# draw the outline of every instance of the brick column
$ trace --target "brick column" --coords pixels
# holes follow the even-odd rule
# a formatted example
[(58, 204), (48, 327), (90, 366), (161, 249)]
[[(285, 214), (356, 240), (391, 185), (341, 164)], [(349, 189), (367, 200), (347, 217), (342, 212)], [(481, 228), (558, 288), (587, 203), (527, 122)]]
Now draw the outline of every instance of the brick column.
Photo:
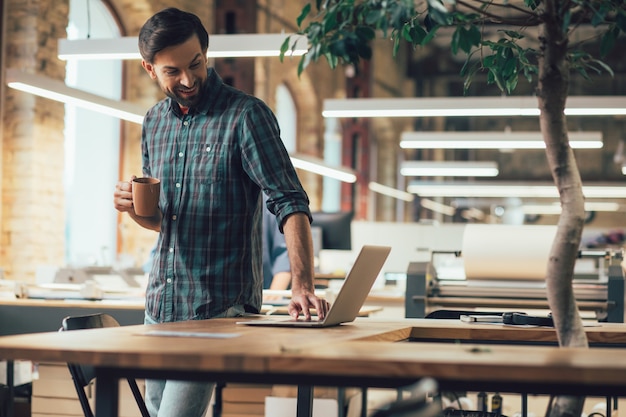
[[(0, 264), (5, 270), (5, 278), (30, 282), (34, 281), (37, 265), (62, 265), (64, 261), (64, 220), (65, 216), (63, 183), (64, 153), (64, 108), (62, 104), (10, 89), (6, 89), (2, 107), (3, 111), (1, 196), (2, 202), (0, 240)], [(65, 63), (57, 59), (57, 39), (65, 36), (68, 12), (68, 0), (38, 1), (8, 0), (6, 6), (6, 24), (2, 33), (6, 54), (2, 65), (63, 80), (65, 75)]]

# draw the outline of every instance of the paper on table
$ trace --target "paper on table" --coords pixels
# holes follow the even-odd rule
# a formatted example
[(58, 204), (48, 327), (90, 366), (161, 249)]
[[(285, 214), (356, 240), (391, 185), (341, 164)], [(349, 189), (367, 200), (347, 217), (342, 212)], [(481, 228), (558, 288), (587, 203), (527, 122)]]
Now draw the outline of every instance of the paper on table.
[(462, 249), (466, 279), (544, 280), (551, 247), (556, 234), (556, 226), (530, 225), (523, 226), (513, 225), (493, 225), (471, 224), (466, 226), (464, 233)]
[(241, 335), (237, 333), (219, 333), (197, 332), (174, 331), (160, 330), (152, 330), (145, 333), (142, 333), (142, 335), (153, 336), (176, 337), (185, 337), (208, 338), (221, 338), (219, 339), (239, 337)]

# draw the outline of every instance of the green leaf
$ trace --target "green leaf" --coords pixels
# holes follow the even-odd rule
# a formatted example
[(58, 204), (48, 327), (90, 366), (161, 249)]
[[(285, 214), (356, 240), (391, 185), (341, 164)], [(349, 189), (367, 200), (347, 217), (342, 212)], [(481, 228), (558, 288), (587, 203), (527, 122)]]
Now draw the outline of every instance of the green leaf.
[(517, 60), (514, 58), (510, 58), (512, 59), (507, 59), (502, 67), (501, 72), (504, 77), (507, 77), (517, 73)]
[[(411, 33), (410, 34), (411, 29), (412, 29), (410, 25), (407, 24), (402, 27), (400, 31), (402, 38), (404, 38), (404, 40), (408, 42), (412, 42)], [(398, 40), (399, 37), (395, 37), (397, 38), (393, 40)]]
[(583, 77), (584, 78), (589, 81), (590, 79), (590, 78), (585, 68), (581, 66), (576, 68), (579, 74), (581, 74)]
[(369, 25), (376, 26), (378, 22), (384, 18), (384, 11), (380, 10), (372, 10), (366, 15), (365, 19), (365, 23)]
[(524, 4), (532, 10), (535, 10), (538, 6), (540, 2), (540, 0), (524, 0)]
[(461, 38), (462, 36), (461, 34), (462, 28), (457, 26), (451, 38), (451, 50), (454, 55), (456, 55), (460, 47)]
[(289, 47), (289, 45), (290, 37), (287, 37), (283, 42), (281, 45), (280, 50), (280, 61), (283, 62), (285, 54), (287, 51)]
[(328, 53), (324, 55), (327, 60), (328, 63), (330, 68), (333, 69), (337, 67), (338, 63), (338, 58), (335, 56), (331, 54)]
[[(300, 15), (299, 15), (297, 19), (297, 23), (298, 27), (301, 27), (301, 25), (304, 20), (308, 15), (311, 9), (311, 4), (309, 3), (307, 3), (302, 10)], [(319, 0), (318, 2), (318, 9), (319, 7)]]
[(571, 10), (572, 9), (568, 8), (565, 13), (563, 17), (563, 23), (561, 29), (562, 33), (567, 33), (569, 27), (571, 22)]
[(626, 33), (626, 11), (622, 10), (620, 10), (617, 14), (615, 21), (616, 25), (621, 31)]
[(524, 37), (524, 35), (516, 31), (510, 30), (502, 30), (501, 32), (505, 33), (508, 36), (512, 39), (523, 39)]
[(371, 40), (375, 38), (376, 35), (374, 30), (370, 27), (364, 26), (359, 26), (355, 29), (355, 33), (359, 39), (366, 42)]
[(410, 32), (410, 42), (414, 45), (418, 45), (423, 44), (424, 40), (428, 37), (428, 33), (420, 26), (412, 26)]
[(435, 36), (437, 32), (437, 30), (442, 26), (436, 25), (428, 31), (426, 37), (422, 40), (421, 45), (425, 45), (429, 43)]
[(399, 50), (400, 38), (398, 37), (394, 37), (393, 40), (393, 55), (394, 57), (397, 56), (398, 50)]
[(447, 10), (440, 0), (428, 0), (428, 16), (436, 23), (442, 25), (448, 25), (452, 22), (449, 14)]
[(606, 57), (613, 48), (615, 44), (617, 38), (619, 34), (619, 30), (615, 27), (606, 31), (603, 35), (601, 39), (600, 54), (601, 57)]
[(337, 14), (336, 10), (332, 10), (334, 11), (329, 11), (325, 16), (323, 20), (323, 22), (324, 32), (327, 33), (333, 30), (337, 27)]
[[(591, 58), (591, 61), (596, 64), (613, 77), (614, 76), (614, 72), (610, 66), (604, 62), (600, 60)], [(600, 72), (602, 71), (597, 71)]]

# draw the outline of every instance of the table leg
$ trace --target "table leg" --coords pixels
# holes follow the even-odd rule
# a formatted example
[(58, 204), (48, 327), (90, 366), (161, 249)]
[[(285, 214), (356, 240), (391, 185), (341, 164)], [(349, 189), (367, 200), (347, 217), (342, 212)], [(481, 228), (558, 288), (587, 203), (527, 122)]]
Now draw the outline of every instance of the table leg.
[(119, 399), (119, 378), (97, 371), (96, 374), (96, 394), (95, 415), (99, 417), (118, 417)]
[(15, 378), (14, 369), (14, 360), (10, 360), (6, 362), (6, 379), (8, 390), (8, 395), (9, 397), (6, 406), (5, 412), (7, 417), (13, 417), (14, 412), (15, 390), (15, 383), (14, 376)]
[(297, 402), (297, 417), (312, 417), (313, 397), (313, 386), (307, 385), (298, 385)]

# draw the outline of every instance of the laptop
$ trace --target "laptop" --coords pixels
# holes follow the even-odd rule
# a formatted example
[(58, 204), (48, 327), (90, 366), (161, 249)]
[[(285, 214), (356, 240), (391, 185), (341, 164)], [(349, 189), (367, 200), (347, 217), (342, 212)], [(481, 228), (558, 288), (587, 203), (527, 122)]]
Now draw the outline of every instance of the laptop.
[(279, 317), (266, 319), (251, 320), (236, 322), (240, 324), (259, 326), (302, 327), (330, 327), (355, 320), (390, 252), (391, 247), (366, 245), (362, 248), (328, 312), (323, 320), (308, 320)]

